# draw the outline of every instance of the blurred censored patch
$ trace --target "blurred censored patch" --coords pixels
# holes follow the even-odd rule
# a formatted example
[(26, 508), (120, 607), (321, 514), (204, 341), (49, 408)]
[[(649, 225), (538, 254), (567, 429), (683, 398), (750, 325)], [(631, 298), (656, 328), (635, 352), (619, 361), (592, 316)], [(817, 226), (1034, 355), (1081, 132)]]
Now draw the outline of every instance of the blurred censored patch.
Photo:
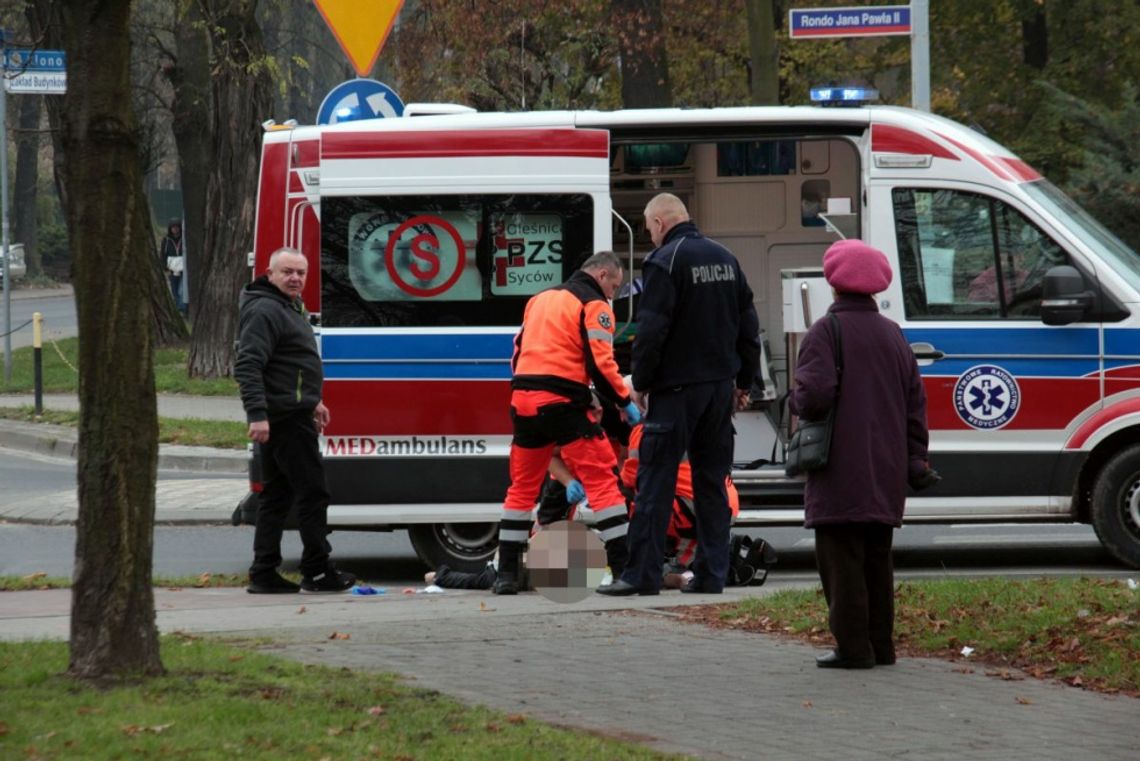
[(527, 561), (530, 582), (534, 589), (550, 600), (561, 603), (573, 603), (583, 601), (601, 583), (606, 572), (606, 554), (601, 541), (585, 524), (563, 520), (547, 525), (530, 539)]

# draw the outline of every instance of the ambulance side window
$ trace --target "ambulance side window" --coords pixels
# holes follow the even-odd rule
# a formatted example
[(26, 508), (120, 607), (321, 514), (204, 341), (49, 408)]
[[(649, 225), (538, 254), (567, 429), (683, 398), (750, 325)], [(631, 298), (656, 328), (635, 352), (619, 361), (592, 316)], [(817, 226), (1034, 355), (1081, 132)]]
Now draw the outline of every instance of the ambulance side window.
[(321, 199), (321, 253), (322, 324), (327, 327), (396, 327), (513, 326), (520, 323), (525, 302), (535, 293), (563, 282), (593, 248), (593, 200), (587, 195), (456, 195), (448, 196), (334, 196)]
[(1040, 312), (1041, 286), (1045, 272), (1053, 266), (1071, 263), (1063, 250), (1021, 214), (1002, 201), (974, 193), (948, 189), (915, 189), (895, 188), (892, 193), (905, 308), (908, 319), (1038, 319)]

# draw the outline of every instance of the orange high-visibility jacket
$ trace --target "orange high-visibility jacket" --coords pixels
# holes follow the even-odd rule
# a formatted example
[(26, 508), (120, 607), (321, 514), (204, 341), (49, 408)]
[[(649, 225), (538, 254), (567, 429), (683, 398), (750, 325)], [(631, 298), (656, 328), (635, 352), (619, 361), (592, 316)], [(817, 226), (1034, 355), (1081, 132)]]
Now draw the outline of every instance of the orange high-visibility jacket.
[(522, 327), (515, 340), (515, 350), (512, 362), (512, 389), (550, 391), (585, 405), (590, 403), (590, 382), (601, 397), (622, 407), (628, 405), (630, 401), (613, 354), (614, 315), (599, 285), (589, 274), (578, 270), (563, 284), (535, 295), (526, 305)]

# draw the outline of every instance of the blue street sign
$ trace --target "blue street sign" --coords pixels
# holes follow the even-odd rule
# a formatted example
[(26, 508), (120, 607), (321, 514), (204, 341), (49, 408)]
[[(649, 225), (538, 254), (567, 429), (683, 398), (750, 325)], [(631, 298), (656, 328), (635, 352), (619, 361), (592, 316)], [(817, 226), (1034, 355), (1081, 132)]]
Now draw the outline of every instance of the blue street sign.
[(910, 6), (905, 5), (810, 9), (793, 9), (789, 11), (789, 38), (799, 38), (908, 35), (912, 32)]
[(57, 50), (22, 49), (16, 48), (5, 48), (4, 53), (4, 67), (10, 73), (31, 70), (39, 72), (61, 72), (66, 71), (66, 52)]
[(66, 52), (57, 50), (44, 50), (25, 48), (5, 48), (3, 61), (4, 71), (4, 89), (9, 93), (42, 94), (66, 94)]
[(341, 122), (380, 118), (392, 118), (401, 116), (405, 105), (393, 89), (382, 83), (372, 79), (359, 78), (347, 81), (333, 88), (323, 100), (318, 112), (316, 124), (335, 124)]

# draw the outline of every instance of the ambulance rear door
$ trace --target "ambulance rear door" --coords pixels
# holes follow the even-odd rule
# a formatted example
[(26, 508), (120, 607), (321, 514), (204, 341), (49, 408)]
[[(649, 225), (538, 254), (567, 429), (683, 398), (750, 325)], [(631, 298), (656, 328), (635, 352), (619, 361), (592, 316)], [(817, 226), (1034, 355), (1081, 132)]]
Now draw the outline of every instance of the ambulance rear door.
[(333, 416), (323, 444), (332, 499), (330, 525), (436, 524), (412, 535), (421, 556), (433, 553), (420, 544), (435, 541), (441, 554), (424, 559), (436, 563), (490, 554), (494, 534), (460, 529), (459, 524), (496, 521), (508, 481), (510, 357), (525, 303), (534, 294), (564, 281), (587, 254), (611, 247), (608, 131), (574, 129), (567, 114), (545, 114), (444, 116), (346, 125), (324, 131), (321, 146), (321, 228), (322, 352), (326, 373), (325, 398)]

